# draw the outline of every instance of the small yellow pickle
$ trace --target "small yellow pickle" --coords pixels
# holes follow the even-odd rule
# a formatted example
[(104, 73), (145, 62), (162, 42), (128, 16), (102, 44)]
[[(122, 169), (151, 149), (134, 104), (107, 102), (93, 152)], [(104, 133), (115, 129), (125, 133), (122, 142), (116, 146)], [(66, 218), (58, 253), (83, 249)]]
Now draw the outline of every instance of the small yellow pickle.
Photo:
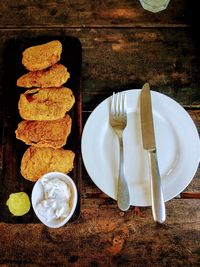
[(29, 196), (24, 192), (16, 192), (18, 193), (14, 193), (10, 194), (9, 198), (6, 203), (6, 204), (8, 207), (10, 212), (15, 216), (22, 216), (29, 212), (31, 206)]

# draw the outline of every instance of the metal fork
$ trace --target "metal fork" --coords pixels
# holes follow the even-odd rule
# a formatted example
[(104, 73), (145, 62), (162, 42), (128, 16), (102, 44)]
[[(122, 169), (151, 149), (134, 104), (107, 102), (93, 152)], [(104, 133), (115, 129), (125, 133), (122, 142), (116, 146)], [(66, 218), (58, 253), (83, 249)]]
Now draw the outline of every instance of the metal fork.
[(113, 94), (111, 101), (110, 112), (110, 124), (113, 128), (118, 137), (120, 149), (119, 173), (118, 184), (117, 199), (118, 207), (123, 211), (125, 211), (129, 209), (130, 205), (130, 199), (128, 186), (125, 175), (124, 157), (123, 142), (123, 132), (127, 124), (126, 103), (126, 96), (124, 92), (121, 93)]

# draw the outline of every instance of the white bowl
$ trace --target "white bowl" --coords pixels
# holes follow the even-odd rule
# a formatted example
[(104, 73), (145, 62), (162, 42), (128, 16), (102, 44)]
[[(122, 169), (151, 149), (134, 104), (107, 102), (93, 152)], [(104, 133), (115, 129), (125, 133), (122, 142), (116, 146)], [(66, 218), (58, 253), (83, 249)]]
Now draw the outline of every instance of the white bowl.
[[(49, 172), (51, 173), (47, 173), (44, 175), (39, 179), (38, 179), (33, 188), (32, 193), (31, 200), (33, 209), (36, 215), (42, 223), (49, 227), (54, 228), (58, 228), (62, 226), (67, 223), (72, 216), (75, 210), (77, 203), (78, 195), (76, 186), (73, 180), (67, 175), (63, 173), (59, 172)], [(36, 208), (37, 204), (44, 199), (44, 195), (43, 188), (41, 181), (42, 178), (46, 178), (50, 179), (57, 178), (65, 182), (69, 186), (71, 190), (70, 207), (70, 211), (69, 215), (65, 218), (61, 220), (57, 220), (47, 221), (44, 217), (39, 214)]]

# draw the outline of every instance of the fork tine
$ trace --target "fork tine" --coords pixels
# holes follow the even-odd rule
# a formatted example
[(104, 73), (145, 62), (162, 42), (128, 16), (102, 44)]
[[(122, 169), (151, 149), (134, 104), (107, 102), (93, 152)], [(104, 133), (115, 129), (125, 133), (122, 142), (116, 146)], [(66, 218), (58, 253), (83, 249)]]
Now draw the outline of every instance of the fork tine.
[(118, 93), (118, 115), (120, 116), (122, 113), (123, 107), (122, 94), (123, 93)]
[(115, 115), (118, 116), (119, 114), (119, 103), (120, 105), (119, 98), (119, 93), (113, 93), (112, 100), (112, 106), (111, 104), (112, 108), (112, 112), (114, 116)]
[(121, 116), (125, 116), (126, 114), (126, 94), (123, 92), (121, 92), (120, 95), (120, 112)]
[(124, 91), (124, 100), (123, 98), (124, 109), (123, 114), (126, 115), (126, 93)]
[(116, 113), (119, 117), (120, 113), (120, 95), (118, 92), (116, 95)]
[(123, 115), (124, 115), (124, 93), (123, 92), (119, 95), (121, 96), (120, 99), (120, 114)]
[(111, 113), (114, 114), (115, 114), (115, 93), (114, 91), (111, 99)]

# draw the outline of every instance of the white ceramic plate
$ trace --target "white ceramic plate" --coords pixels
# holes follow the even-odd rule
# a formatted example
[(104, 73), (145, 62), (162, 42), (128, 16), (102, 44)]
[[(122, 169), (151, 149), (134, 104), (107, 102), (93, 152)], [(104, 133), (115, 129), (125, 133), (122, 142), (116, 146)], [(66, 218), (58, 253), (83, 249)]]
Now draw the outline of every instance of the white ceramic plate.
[[(172, 199), (186, 188), (193, 178), (198, 167), (200, 156), (200, 142), (197, 130), (191, 118), (185, 110), (176, 102), (170, 98), (158, 92), (151, 91), (152, 99), (154, 122), (158, 159), (165, 202)], [(112, 198), (116, 200), (117, 192), (117, 185), (119, 153), (119, 149), (117, 137), (109, 124), (109, 112), (111, 96), (97, 106), (88, 119), (83, 130), (82, 141), (82, 155), (85, 167), (89, 175), (96, 185), (105, 193)], [(142, 144), (139, 107), (140, 94), (141, 90), (135, 90), (126, 91), (127, 99), (127, 104), (128, 120), (124, 135), (125, 167), (127, 180), (129, 185), (131, 200), (131, 205), (140, 206), (147, 206), (151, 205), (150, 187), (150, 178), (147, 153), (143, 148)]]

